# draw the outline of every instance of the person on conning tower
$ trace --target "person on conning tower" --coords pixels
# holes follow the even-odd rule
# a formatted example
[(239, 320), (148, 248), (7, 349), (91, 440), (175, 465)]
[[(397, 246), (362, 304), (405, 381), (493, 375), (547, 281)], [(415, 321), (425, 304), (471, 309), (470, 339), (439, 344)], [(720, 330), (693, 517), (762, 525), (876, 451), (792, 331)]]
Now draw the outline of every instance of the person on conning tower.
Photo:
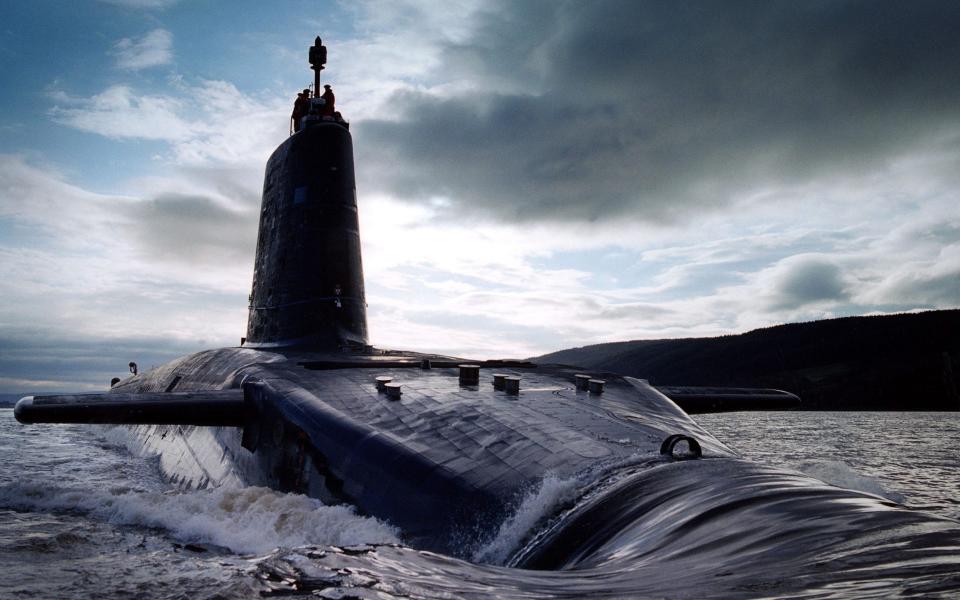
[(295, 101), (291, 118), (293, 123), (292, 126), (292, 132), (296, 132), (299, 131), (301, 118), (307, 114), (309, 107), (309, 101), (310, 93), (309, 89), (304, 89), (300, 94), (299, 92)]
[(325, 90), (321, 97), (325, 101), (321, 111), (322, 116), (328, 116), (333, 117), (335, 111), (334, 106), (335, 100), (335, 96), (330, 85), (327, 84), (323, 86)]

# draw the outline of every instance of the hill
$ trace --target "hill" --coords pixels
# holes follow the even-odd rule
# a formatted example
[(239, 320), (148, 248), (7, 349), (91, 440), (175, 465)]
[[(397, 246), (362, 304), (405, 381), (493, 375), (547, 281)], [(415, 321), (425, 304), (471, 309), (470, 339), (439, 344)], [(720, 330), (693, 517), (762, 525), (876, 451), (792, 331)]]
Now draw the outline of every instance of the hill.
[(814, 410), (960, 410), (960, 309), (904, 314), (843, 318), (775, 326), (741, 334), (709, 338), (642, 340), (593, 345), (559, 351), (530, 359), (535, 362), (568, 364), (644, 378), (654, 385), (746, 386), (779, 388), (798, 394), (803, 400), (803, 408)]
[(0, 395), (0, 408), (13, 407), (19, 399), (28, 394), (13, 394), (5, 393)]

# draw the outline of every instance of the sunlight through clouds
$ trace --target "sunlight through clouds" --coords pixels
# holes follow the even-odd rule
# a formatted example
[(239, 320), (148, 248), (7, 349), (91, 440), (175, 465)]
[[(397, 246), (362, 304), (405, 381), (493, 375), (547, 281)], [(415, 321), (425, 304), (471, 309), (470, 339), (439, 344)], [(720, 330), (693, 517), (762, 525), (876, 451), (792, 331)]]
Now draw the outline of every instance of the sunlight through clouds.
[[(4, 82), (13, 90), (0, 147), (0, 336), (27, 346), (25, 326), (86, 353), (81, 337), (160, 341), (165, 350), (235, 344), (244, 331), (265, 161), (288, 134), (292, 95), (311, 77), (304, 50), (318, 33), (331, 50), (325, 77), (337, 90), (337, 106), (351, 123), (371, 340), (376, 345), (478, 357), (523, 357), (602, 341), (729, 334), (786, 321), (960, 306), (960, 197), (960, 86), (942, 74), (960, 58), (955, 29), (960, 10), (875, 6), (867, 19), (853, 3), (845, 20), (821, 8), (800, 10), (776, 3), (744, 15), (737, 7), (703, 8), (713, 18), (692, 21), (684, 10), (653, 3), (367, 2), (323, 5), (324, 19), (297, 5), (280, 12), (264, 6), (120, 0), (95, 6), (119, 18), (85, 23), (92, 35), (49, 39), (69, 65), (43, 59), (48, 49), (14, 60)], [(878, 39), (896, 45), (901, 63), (870, 60)], [(41, 371), (5, 375), (7, 381), (50, 381)], [(227, 36), (219, 27), (226, 22), (244, 33)], [(911, 44), (890, 32), (914, 31)]]

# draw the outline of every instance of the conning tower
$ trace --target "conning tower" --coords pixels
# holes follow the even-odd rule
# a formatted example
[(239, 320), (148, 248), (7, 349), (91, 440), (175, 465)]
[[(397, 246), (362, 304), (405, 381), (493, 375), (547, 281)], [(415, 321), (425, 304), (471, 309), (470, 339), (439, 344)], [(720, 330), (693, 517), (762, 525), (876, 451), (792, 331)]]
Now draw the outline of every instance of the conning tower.
[[(299, 129), (274, 151), (266, 165), (255, 265), (250, 303), (246, 345), (256, 347), (303, 346), (328, 350), (363, 347), (367, 344), (366, 308), (362, 267), (351, 135), (348, 126), (338, 115), (324, 114), (315, 85), (314, 97), (307, 100), (310, 108), (299, 120)], [(318, 38), (309, 55), (318, 81), (326, 56), (326, 51)]]

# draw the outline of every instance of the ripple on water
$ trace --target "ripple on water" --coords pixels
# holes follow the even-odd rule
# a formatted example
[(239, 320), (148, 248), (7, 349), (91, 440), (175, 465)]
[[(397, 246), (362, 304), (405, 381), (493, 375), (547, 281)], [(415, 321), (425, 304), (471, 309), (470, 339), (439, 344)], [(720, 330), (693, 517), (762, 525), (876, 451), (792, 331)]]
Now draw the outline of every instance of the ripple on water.
[[(719, 439), (749, 459), (802, 471), (836, 485), (877, 493), (877, 488), (884, 490), (881, 495), (913, 507), (955, 519), (960, 517), (953, 498), (960, 497), (960, 455), (957, 451), (957, 442), (960, 438), (960, 413), (805, 412), (745, 413), (697, 415), (695, 419)], [(830, 481), (827, 473), (816, 467), (825, 463), (844, 464), (853, 476)]]
[[(471, 563), (382, 542), (398, 541), (390, 525), (361, 517), (345, 507), (326, 507), (308, 498), (257, 488), (180, 493), (161, 480), (154, 459), (132, 455), (101, 429), (78, 426), (24, 427), (13, 422), (10, 411), (0, 411), (0, 448), (7, 460), (0, 465), (0, 592), (5, 597), (249, 598), (266, 591), (303, 593), (317, 590), (331, 597), (349, 592), (361, 597), (472, 597), (578, 598), (586, 596), (648, 597), (682, 589), (700, 597), (726, 597), (736, 588), (740, 596), (775, 595), (782, 583), (774, 577), (764, 581), (736, 581), (736, 573), (721, 573), (696, 583), (680, 574), (654, 569), (643, 571), (566, 573), (525, 571)], [(960, 493), (953, 440), (960, 438), (960, 418), (956, 415), (852, 413), (752, 413), (698, 416), (697, 421), (747, 458), (790, 468), (836, 470), (841, 483), (865, 488), (875, 484), (887, 496), (900, 494), (908, 505), (960, 517)], [(561, 503), (565, 496), (549, 486), (535, 490), (520, 505), (515, 522), (502, 529), (492, 562), (524, 536), (519, 531), (542, 516), (541, 509)], [(896, 582), (873, 589), (865, 579), (806, 591), (826, 597), (876, 596), (903, 591)], [(915, 580), (910, 589), (923, 596), (948, 595), (960, 588), (960, 581), (941, 578)]]

